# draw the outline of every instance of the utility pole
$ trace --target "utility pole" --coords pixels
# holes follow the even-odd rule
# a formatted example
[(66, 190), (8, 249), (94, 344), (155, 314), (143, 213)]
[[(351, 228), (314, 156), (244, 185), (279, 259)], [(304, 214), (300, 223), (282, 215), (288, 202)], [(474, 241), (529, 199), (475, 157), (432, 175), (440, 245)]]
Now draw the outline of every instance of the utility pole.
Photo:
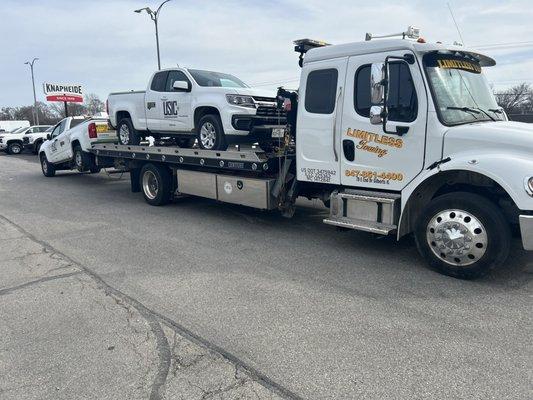
[(150, 17), (154, 23), (155, 24), (155, 28), (156, 42), (157, 52), (158, 70), (162, 69), (161, 68), (160, 55), (159, 41), (158, 28), (158, 20), (159, 14), (161, 9), (164, 4), (170, 1), (171, 0), (165, 0), (164, 2), (160, 4), (156, 11), (151, 10), (149, 7), (145, 7), (141, 9), (135, 10), (133, 11), (140, 14), (142, 11), (146, 11), (146, 13), (150, 15)]
[(28, 61), (24, 63), (28, 65), (29, 65), (31, 70), (32, 83), (33, 87), (34, 105), (33, 109), (34, 115), (34, 123), (35, 125), (39, 125), (39, 120), (37, 104), (36, 95), (35, 85), (34, 74), (34, 65), (35, 61), (39, 60), (39, 58), (35, 58), (30, 62)]

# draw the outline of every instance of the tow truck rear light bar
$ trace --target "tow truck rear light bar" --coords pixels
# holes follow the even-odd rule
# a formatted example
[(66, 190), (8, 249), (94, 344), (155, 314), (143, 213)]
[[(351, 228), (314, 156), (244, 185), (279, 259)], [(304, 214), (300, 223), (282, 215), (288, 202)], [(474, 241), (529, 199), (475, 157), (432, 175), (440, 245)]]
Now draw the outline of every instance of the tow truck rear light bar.
[(300, 53), (299, 62), (299, 66), (302, 67), (303, 63), (304, 54), (311, 49), (320, 47), (329, 46), (330, 44), (323, 41), (315, 40), (306, 38), (304, 39), (300, 39), (294, 41), (295, 46), (294, 51)]

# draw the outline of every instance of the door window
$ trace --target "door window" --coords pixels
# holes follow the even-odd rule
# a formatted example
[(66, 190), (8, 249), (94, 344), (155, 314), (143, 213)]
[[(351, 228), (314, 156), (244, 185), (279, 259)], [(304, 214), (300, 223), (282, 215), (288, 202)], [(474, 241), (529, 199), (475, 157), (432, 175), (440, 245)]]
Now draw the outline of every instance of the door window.
[(161, 92), (165, 91), (165, 86), (167, 78), (168, 72), (169, 71), (163, 71), (155, 74), (152, 80), (151, 86), (151, 90)]
[(310, 72), (307, 78), (305, 101), (305, 108), (309, 113), (322, 114), (330, 114), (334, 111), (337, 89), (338, 73), (337, 69), (329, 69), (317, 70)]
[(174, 92), (175, 90), (173, 87), (174, 82), (177, 81), (185, 81), (189, 83), (190, 86), (190, 82), (186, 75), (181, 71), (169, 71), (168, 76), (166, 80), (166, 83), (165, 92)]
[(64, 130), (67, 122), (66, 118), (65, 120), (61, 121), (52, 132), (52, 137), (56, 137), (61, 134)]
[[(417, 118), (418, 108), (418, 104), (416, 92), (408, 64), (401, 62), (389, 63), (389, 91), (387, 100), (388, 118), (391, 121), (404, 122), (412, 122)], [(369, 117), (371, 104), (370, 95), (370, 77), (371, 65), (367, 64), (359, 68), (355, 74), (354, 97), (354, 106), (357, 113), (362, 116)]]

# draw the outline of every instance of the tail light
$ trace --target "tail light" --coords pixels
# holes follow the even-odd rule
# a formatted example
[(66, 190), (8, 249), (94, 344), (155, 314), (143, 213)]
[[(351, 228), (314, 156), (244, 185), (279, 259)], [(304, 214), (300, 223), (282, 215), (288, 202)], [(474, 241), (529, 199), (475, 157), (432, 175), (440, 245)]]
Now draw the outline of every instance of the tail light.
[(96, 124), (93, 122), (88, 125), (88, 135), (90, 139), (96, 139), (97, 137), (97, 131)]

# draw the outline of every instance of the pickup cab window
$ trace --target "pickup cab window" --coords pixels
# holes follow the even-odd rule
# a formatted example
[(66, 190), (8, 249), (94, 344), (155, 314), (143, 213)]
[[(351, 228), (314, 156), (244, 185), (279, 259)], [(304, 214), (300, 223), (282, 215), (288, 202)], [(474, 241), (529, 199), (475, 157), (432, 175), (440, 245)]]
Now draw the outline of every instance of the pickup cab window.
[[(400, 62), (389, 63), (389, 90), (387, 102), (388, 114), (388, 119), (392, 121), (403, 122), (412, 122), (416, 119), (418, 112), (418, 104), (416, 92), (408, 64)], [(371, 104), (370, 95), (370, 79), (371, 65), (367, 64), (359, 68), (355, 75), (354, 106), (358, 114), (365, 117), (369, 117)]]
[(166, 80), (165, 92), (173, 92), (175, 91), (173, 87), (174, 82), (179, 81), (185, 81), (190, 83), (190, 82), (186, 75), (181, 71), (169, 71), (168, 76)]
[(204, 87), (219, 87), (242, 88), (247, 88), (250, 87), (239, 79), (232, 75), (228, 74), (210, 71), (199, 70), (189, 69), (188, 71), (192, 76), (198, 85)]
[(152, 80), (151, 87), (150, 87), (152, 91), (164, 92), (165, 90), (165, 86), (167, 79), (168, 71), (163, 71), (155, 74)]

